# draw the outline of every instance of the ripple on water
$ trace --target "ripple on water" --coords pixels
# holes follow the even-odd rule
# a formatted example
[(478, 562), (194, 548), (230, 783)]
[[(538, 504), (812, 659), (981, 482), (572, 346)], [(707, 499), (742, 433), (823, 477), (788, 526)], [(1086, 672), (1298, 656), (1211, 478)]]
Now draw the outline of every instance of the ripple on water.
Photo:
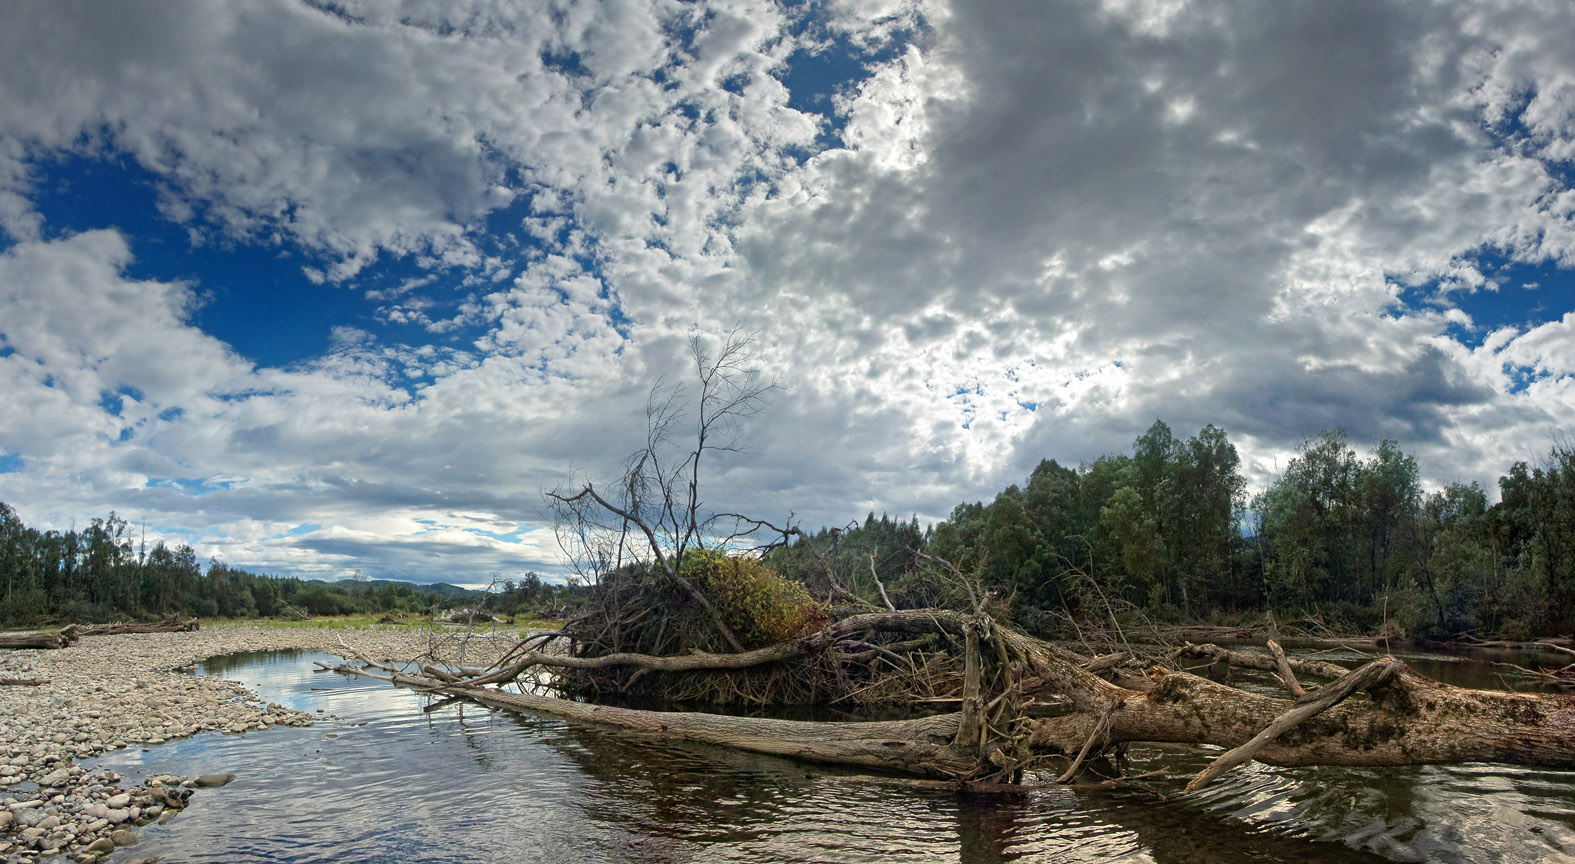
[(211, 735), (108, 756), (102, 761), (118, 770), (192, 774), (234, 770), (239, 779), (224, 788), (199, 791), (193, 806), (170, 823), (146, 829), (137, 854), (175, 862), (483, 862), (967, 862), (1302, 862), (1560, 860), (1574, 846), (1575, 774), (1477, 767), (1369, 771), (1243, 766), (1195, 796), (1174, 794), (1213, 755), (1176, 748), (1132, 748), (1132, 771), (1170, 769), (1172, 776), (1151, 781), (1167, 798), (1134, 788), (1103, 791), (1049, 786), (1035, 791), (965, 795), (891, 779), (857, 777), (776, 759), (695, 746), (632, 739), (623, 734), (456, 704), (425, 713), (428, 698), (380, 683), (309, 671), (323, 655), (296, 653), (220, 659), (201, 672), (241, 681), (264, 698), (326, 718), (318, 726), (233, 736)]

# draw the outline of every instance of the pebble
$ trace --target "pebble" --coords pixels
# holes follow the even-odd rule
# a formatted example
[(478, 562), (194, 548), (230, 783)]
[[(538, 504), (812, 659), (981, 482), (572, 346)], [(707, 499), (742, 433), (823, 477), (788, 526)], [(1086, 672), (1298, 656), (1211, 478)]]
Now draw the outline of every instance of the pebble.
[[(216, 772), (189, 777), (163, 774), (146, 778), (141, 785), (122, 787), (122, 778), (109, 770), (90, 774), (75, 762), (134, 743), (145, 748), (206, 732), (249, 734), (254, 730), (310, 725), (332, 715), (294, 711), (276, 703), (264, 703), (238, 683), (188, 673), (190, 667), (209, 657), (246, 651), (317, 650), (346, 655), (339, 643), (341, 637), (365, 654), (380, 657), (414, 657), (430, 648), (427, 634), (415, 631), (288, 629), (234, 626), (190, 632), (86, 637), (64, 650), (0, 650), (0, 677), (42, 678), (50, 683), (34, 687), (0, 687), (0, 862), (36, 862), (57, 857), (62, 861), (85, 862), (137, 841), (133, 826), (170, 819), (187, 804), (194, 788), (221, 787), (235, 778), (230, 772)], [(509, 644), (499, 643), (449, 658), (470, 665), (484, 665)]]

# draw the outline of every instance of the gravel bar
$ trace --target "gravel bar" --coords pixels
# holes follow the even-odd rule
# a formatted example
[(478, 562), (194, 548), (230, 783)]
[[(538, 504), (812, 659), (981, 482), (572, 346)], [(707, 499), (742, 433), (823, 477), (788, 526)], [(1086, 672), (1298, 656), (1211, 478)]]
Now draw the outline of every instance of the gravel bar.
[(158, 775), (128, 789), (114, 772), (89, 773), (75, 762), (126, 746), (149, 746), (206, 732), (241, 734), (283, 726), (312, 726), (314, 716), (262, 701), (238, 683), (189, 674), (192, 667), (211, 657), (251, 651), (314, 650), (348, 656), (340, 640), (373, 659), (411, 659), (434, 648), (441, 659), (483, 666), (514, 642), (504, 638), (461, 640), (446, 632), (435, 640), (429, 631), (220, 626), (192, 632), (92, 636), (61, 650), (0, 650), (0, 678), (45, 683), (0, 686), (0, 860), (13, 864), (51, 859), (92, 862), (120, 847), (136, 844), (135, 826), (173, 817), (197, 788), (226, 784), (234, 775), (215, 773), (193, 777)]

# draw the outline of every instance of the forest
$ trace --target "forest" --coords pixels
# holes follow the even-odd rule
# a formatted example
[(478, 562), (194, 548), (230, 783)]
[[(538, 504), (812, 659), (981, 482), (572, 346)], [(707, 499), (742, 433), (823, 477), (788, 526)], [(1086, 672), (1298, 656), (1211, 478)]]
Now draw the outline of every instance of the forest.
[[(1224, 431), (1212, 425), (1183, 440), (1158, 420), (1124, 452), (1073, 467), (1044, 459), (1021, 486), (1009, 486), (988, 503), (962, 503), (933, 529), (871, 513), (863, 522), (820, 532), (768, 554), (768, 562), (784, 574), (812, 584), (842, 577), (851, 593), (873, 597), (878, 585), (896, 596), (934, 592), (918, 564), (923, 554), (948, 561), (992, 590), (1017, 624), (1040, 636), (1066, 636), (1076, 621), (1105, 615), (1105, 609), (1165, 622), (1260, 620), (1267, 609), (1286, 619), (1310, 619), (1330, 631), (1423, 639), (1495, 635), (1519, 639), (1570, 633), (1575, 624), (1575, 448), (1557, 443), (1538, 464), (1515, 463), (1499, 481), (1500, 502), (1490, 505), (1481, 485), (1456, 483), (1424, 492), (1416, 460), (1389, 439), (1362, 456), (1343, 430), (1326, 431), (1305, 441), (1279, 477), (1261, 493), (1248, 497), (1237, 452)], [(896, 605), (936, 605), (937, 596), (904, 596)]]
[[(1556, 443), (1538, 464), (1516, 463), (1498, 480), (1500, 501), (1491, 505), (1481, 485), (1456, 483), (1424, 492), (1416, 460), (1390, 440), (1360, 455), (1343, 430), (1326, 431), (1306, 441), (1270, 487), (1249, 498), (1237, 453), (1224, 431), (1212, 425), (1185, 439), (1157, 420), (1130, 448), (1072, 468), (1046, 458), (1020, 486), (1009, 486), (990, 501), (958, 504), (944, 521), (929, 527), (872, 513), (841, 528), (823, 528), (765, 553), (763, 562), (823, 598), (838, 589), (869, 599), (884, 589), (905, 608), (938, 605), (944, 600), (922, 561), (943, 559), (984, 585), (1016, 624), (1039, 636), (1065, 636), (1080, 621), (1107, 614), (1169, 622), (1256, 620), (1268, 609), (1287, 619), (1309, 619), (1332, 631), (1422, 639), (1493, 635), (1519, 639), (1570, 633), (1575, 622), (1575, 447)], [(213, 561), (204, 570), (190, 546), (144, 548), (132, 538), (129, 523), (112, 513), (79, 531), (41, 531), (24, 525), (10, 506), (0, 505), (0, 626), (184, 615), (235, 618), (427, 610), (462, 602), (424, 586), (367, 580), (330, 583), (256, 574)], [(488, 592), (484, 603), (499, 614), (564, 610), (583, 592), (527, 573)]]
[[(172, 615), (218, 618), (286, 617), (423, 612), (479, 602), (484, 593), (444, 584), (426, 585), (361, 578), (332, 582), (262, 575), (210, 560), (205, 570), (189, 544), (171, 548), (158, 541), (150, 549), (132, 539), (129, 523), (115, 514), (95, 519), (83, 531), (41, 531), (24, 525), (10, 506), (0, 501), (0, 626), (20, 627), (57, 623), (161, 618)], [(486, 600), (501, 615), (551, 606), (564, 589), (546, 584), (535, 573), (526, 573), (517, 581), (502, 581)]]

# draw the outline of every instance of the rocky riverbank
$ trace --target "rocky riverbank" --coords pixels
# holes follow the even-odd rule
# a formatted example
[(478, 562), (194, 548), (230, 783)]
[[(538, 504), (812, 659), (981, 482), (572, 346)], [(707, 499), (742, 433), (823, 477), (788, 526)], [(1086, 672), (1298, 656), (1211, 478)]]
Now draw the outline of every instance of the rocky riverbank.
[[(239, 626), (188, 632), (89, 637), (65, 649), (0, 651), (0, 678), (45, 681), (33, 686), (0, 686), (0, 860), (13, 864), (63, 856), (68, 860), (91, 862), (120, 846), (135, 844), (134, 826), (174, 816), (196, 788), (229, 782), (223, 773), (192, 778), (161, 775), (129, 789), (111, 772), (90, 774), (75, 762), (115, 748), (149, 746), (209, 731), (242, 734), (282, 726), (312, 725), (314, 716), (264, 702), (236, 683), (188, 674), (191, 666), (207, 658), (240, 652), (301, 649), (346, 654), (339, 640), (374, 658), (412, 659), (434, 646), (426, 631), (285, 629)], [(438, 655), (469, 664), (488, 663), (506, 640), (480, 640), (464, 644), (448, 638), (438, 643)]]

